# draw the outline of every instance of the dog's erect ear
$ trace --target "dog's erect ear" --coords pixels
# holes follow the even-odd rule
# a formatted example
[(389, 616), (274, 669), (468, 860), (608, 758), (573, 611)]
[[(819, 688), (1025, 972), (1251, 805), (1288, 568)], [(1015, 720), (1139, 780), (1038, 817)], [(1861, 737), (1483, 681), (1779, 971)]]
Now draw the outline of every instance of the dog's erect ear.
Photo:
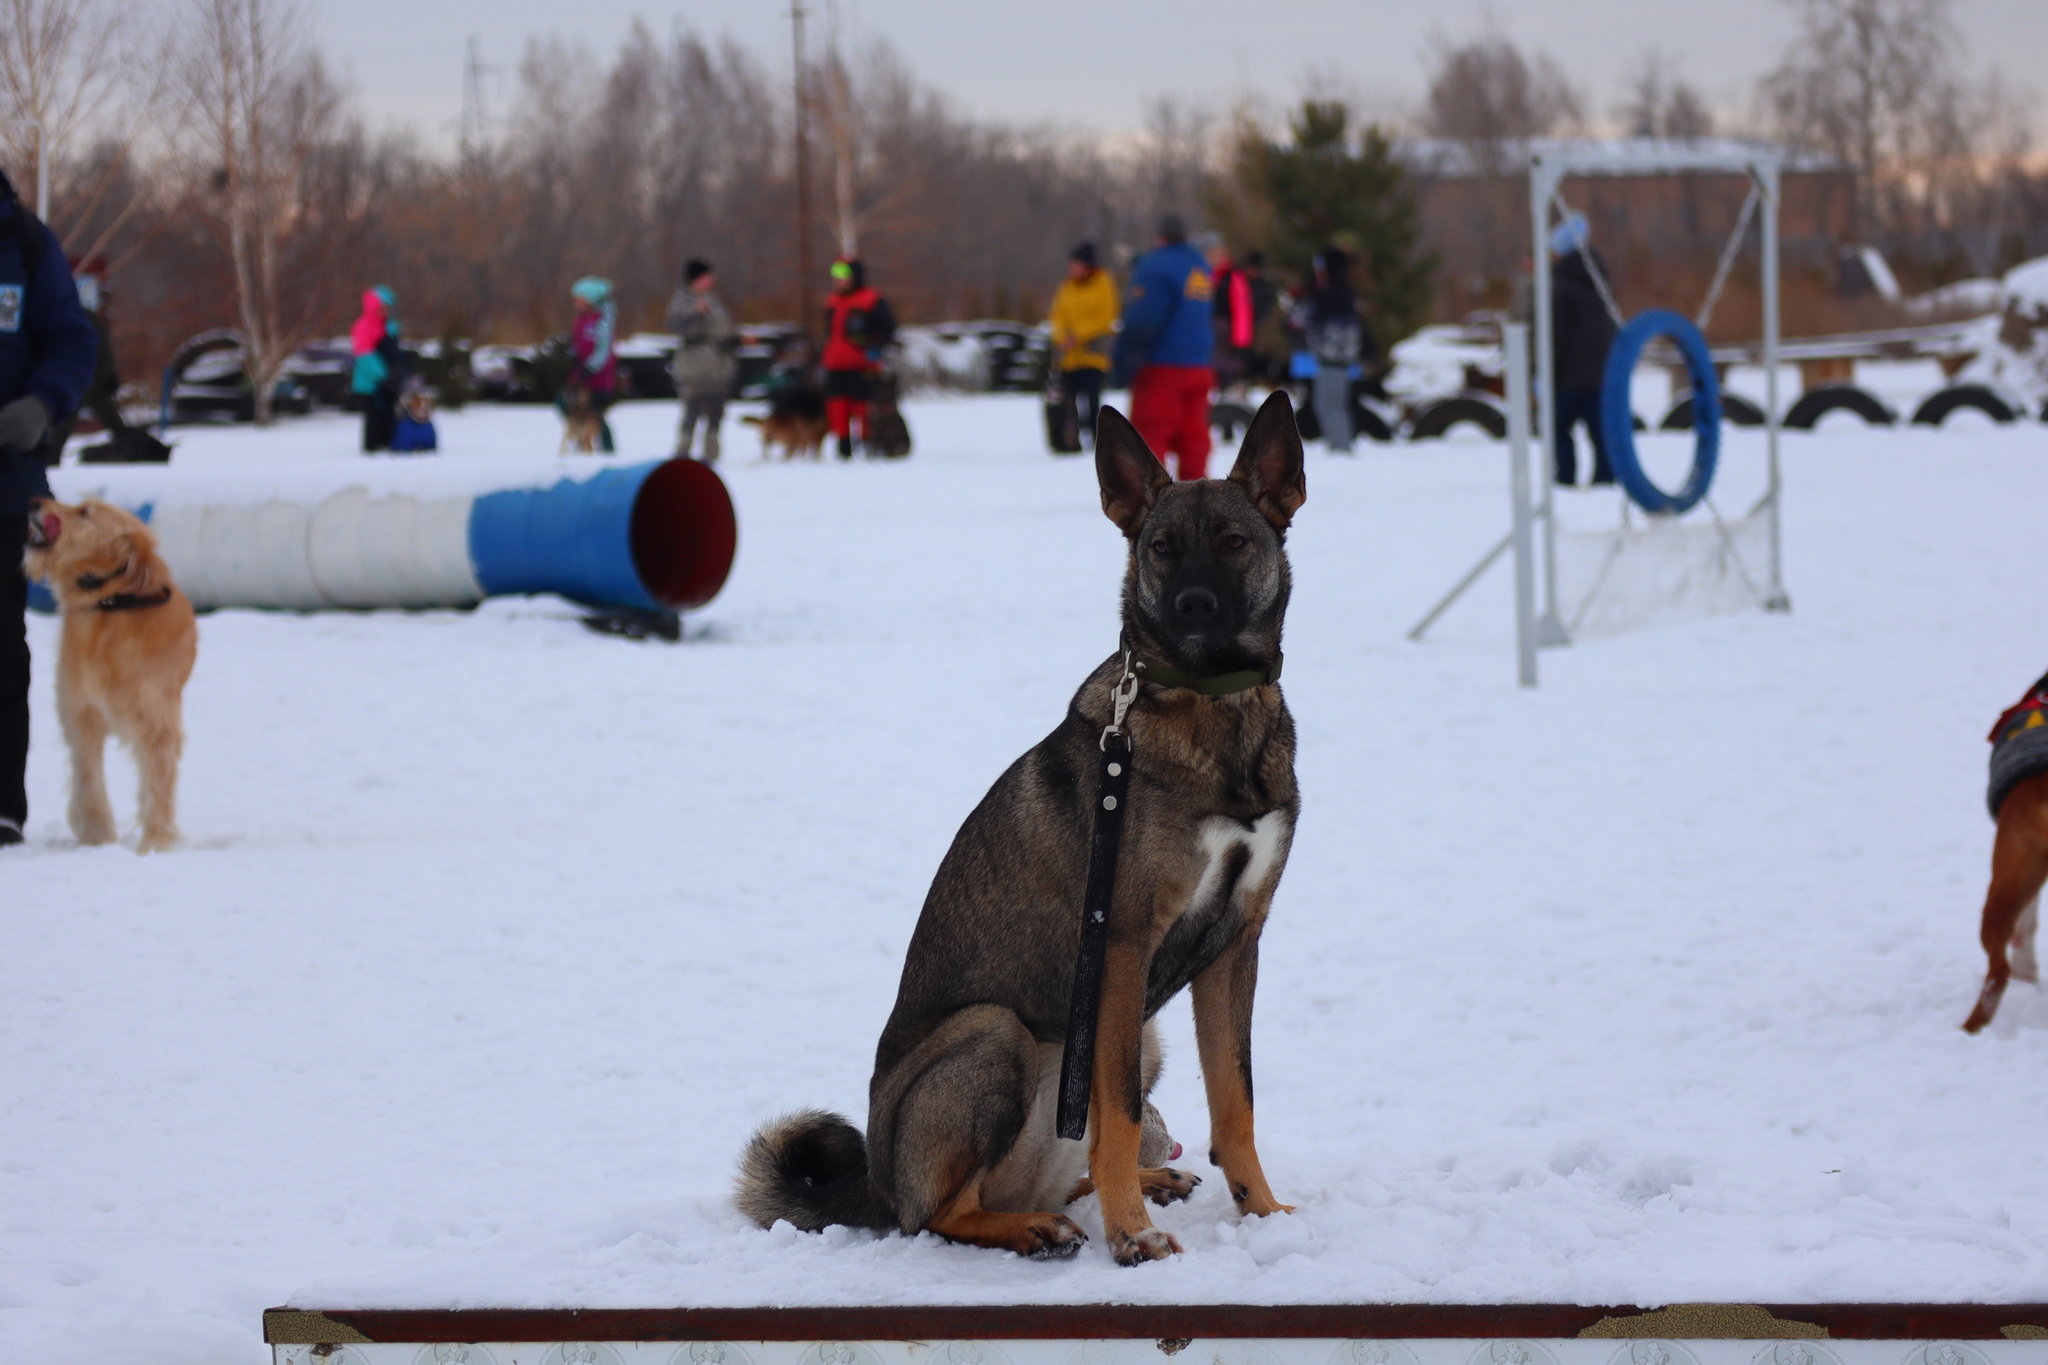
[(1305, 501), (1305, 477), (1303, 449), (1291, 402), (1284, 390), (1275, 390), (1263, 404), (1247, 429), (1238, 458), (1228, 479), (1239, 486), (1254, 506), (1279, 530), (1286, 531), (1293, 515)]
[(1095, 454), (1103, 511), (1128, 538), (1135, 537), (1159, 492), (1172, 483), (1171, 477), (1130, 422), (1116, 409), (1106, 406), (1099, 409)]

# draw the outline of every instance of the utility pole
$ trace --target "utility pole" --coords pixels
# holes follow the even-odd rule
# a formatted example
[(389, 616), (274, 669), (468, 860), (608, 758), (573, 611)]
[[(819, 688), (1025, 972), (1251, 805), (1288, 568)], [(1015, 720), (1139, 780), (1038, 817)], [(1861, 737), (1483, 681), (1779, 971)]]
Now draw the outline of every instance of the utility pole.
[(464, 98), (460, 129), (460, 151), (464, 164), (472, 167), (483, 154), (488, 142), (485, 78), (496, 69), (483, 66), (480, 57), (480, 44), (478, 36), (472, 35), (467, 39), (464, 75)]
[(806, 122), (804, 25), (806, 14), (800, 0), (792, 0), (790, 12), (793, 29), (794, 136), (796, 189), (798, 330), (801, 336), (809, 341), (812, 326), (810, 225), (811, 221), (808, 181), (808, 152)]

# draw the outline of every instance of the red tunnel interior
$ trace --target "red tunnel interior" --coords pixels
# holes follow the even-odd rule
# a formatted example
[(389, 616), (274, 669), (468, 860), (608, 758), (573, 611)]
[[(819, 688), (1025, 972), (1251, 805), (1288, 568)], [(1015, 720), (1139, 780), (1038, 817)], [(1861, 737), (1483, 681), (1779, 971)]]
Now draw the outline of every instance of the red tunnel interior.
[(630, 544), (635, 569), (650, 595), (667, 607), (680, 610), (702, 606), (714, 598), (726, 580), (736, 553), (737, 529), (733, 504), (724, 483), (709, 466), (692, 459), (671, 459), (652, 470), (636, 496), (630, 520)]

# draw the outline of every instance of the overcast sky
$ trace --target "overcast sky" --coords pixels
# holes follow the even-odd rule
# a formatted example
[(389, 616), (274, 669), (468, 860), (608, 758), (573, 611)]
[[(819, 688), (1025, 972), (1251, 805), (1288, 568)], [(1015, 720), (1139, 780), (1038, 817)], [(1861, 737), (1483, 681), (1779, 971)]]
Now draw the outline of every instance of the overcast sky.
[[(1420, 71), (1433, 34), (1469, 35), (1489, 10), (1512, 39), (1552, 53), (1593, 97), (1593, 114), (1608, 116), (1637, 54), (1654, 45), (1679, 58), (1680, 72), (1722, 108), (1746, 107), (1755, 79), (1772, 65), (1795, 26), (1784, 0), (1541, 0), (1432, 4), (1401, 0), (871, 0), (843, 0), (835, 6), (843, 31), (892, 42), (919, 75), (977, 114), (1030, 124), (1048, 121), (1118, 133), (1139, 127), (1144, 97), (1170, 92), (1227, 105), (1243, 94), (1288, 101), (1317, 76), (1397, 110), (1420, 95)], [(607, 59), (637, 16), (661, 35), (680, 22), (708, 35), (730, 34), (786, 75), (789, 61), (788, 0), (703, 0), (668, 8), (624, 0), (316, 0), (324, 49), (348, 76), (374, 126), (409, 125), (436, 142), (450, 142), (461, 111), (464, 41), (476, 34), (485, 62), (506, 69), (505, 93), (528, 36), (553, 33), (579, 40)], [(1972, 71), (1995, 61), (2011, 79), (2048, 99), (2048, 0), (1957, 0), (1955, 11)], [(805, 0), (820, 26), (827, 0)], [(2048, 135), (2048, 118), (2037, 108), (2036, 127)]]

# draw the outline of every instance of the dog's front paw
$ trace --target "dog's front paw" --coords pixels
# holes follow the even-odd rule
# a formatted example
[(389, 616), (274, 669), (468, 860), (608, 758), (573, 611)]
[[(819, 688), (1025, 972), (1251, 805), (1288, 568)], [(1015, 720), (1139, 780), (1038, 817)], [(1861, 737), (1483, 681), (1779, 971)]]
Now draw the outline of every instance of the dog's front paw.
[(1241, 1185), (1230, 1192), (1237, 1201), (1237, 1212), (1251, 1218), (1265, 1218), (1270, 1214), (1292, 1214), (1295, 1206), (1290, 1203), (1281, 1203), (1269, 1193), (1254, 1193)]
[(178, 834), (176, 830), (146, 832), (137, 844), (137, 853), (144, 854), (167, 851), (174, 847), (178, 841)]
[(1088, 1240), (1086, 1234), (1076, 1223), (1061, 1215), (1049, 1215), (1042, 1219), (1034, 1220), (1027, 1229), (1027, 1237), (1036, 1239), (1036, 1245), (1019, 1248), (1021, 1253), (1033, 1259), (1053, 1259), (1071, 1257)]
[(81, 846), (102, 846), (116, 842), (117, 832), (111, 822), (102, 822), (90, 819), (79, 819), (72, 822), (73, 834)]
[(1182, 1247), (1174, 1237), (1158, 1228), (1146, 1228), (1134, 1233), (1111, 1236), (1112, 1254), (1118, 1263), (1125, 1266), (1134, 1266), (1145, 1261), (1163, 1259), (1167, 1256), (1182, 1253)]
[(1201, 1178), (1188, 1172), (1163, 1167), (1139, 1172), (1140, 1185), (1144, 1195), (1157, 1205), (1162, 1206), (1189, 1198), (1196, 1187), (1202, 1183)]

